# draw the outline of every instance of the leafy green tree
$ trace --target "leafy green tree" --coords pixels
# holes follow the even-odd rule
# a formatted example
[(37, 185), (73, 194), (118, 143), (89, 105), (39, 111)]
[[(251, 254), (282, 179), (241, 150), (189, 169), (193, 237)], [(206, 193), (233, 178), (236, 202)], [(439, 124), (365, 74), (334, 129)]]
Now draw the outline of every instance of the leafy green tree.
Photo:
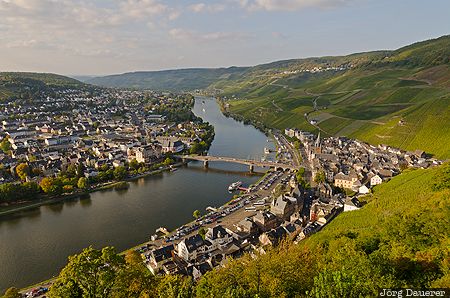
[(92, 297), (94, 296), (84, 296), (83, 293), (82, 289), (78, 286), (77, 282), (74, 280), (68, 279), (70, 280), (57, 279), (50, 288), (49, 292), (47, 294), (48, 297), (53, 298), (68, 297), (73, 298), (77, 298)]
[(145, 266), (138, 252), (131, 250), (126, 253), (125, 257), (126, 267), (120, 270), (116, 278), (115, 285), (111, 297), (117, 298), (128, 297), (156, 297), (155, 290), (156, 292), (156, 278)]
[(201, 215), (200, 211), (199, 210), (195, 210), (193, 213), (193, 217), (196, 219), (198, 219)]
[(104, 164), (99, 168), (101, 172), (102, 171), (105, 172), (109, 170), (109, 166), (106, 164)]
[(76, 176), (77, 169), (77, 166), (74, 164), (69, 164), (67, 167), (66, 171), (65, 172), (66, 176), (71, 177), (69, 178), (74, 177)]
[(88, 188), (89, 187), (89, 183), (88, 179), (84, 177), (80, 177), (78, 180), (77, 185), (78, 188), (84, 190)]
[(204, 239), (205, 239), (206, 231), (207, 230), (203, 227), (201, 227), (198, 232), (199, 235)]
[(284, 194), (289, 191), (289, 186), (284, 184), (278, 184), (273, 191), (273, 195), (274, 197), (278, 197), (283, 194)]
[(158, 293), (157, 297), (164, 298), (189, 298), (193, 296), (193, 288), (192, 281), (190, 278), (179, 275), (166, 275), (160, 281), (157, 287), (157, 293)]
[(296, 178), (299, 183), (303, 180), (305, 172), (305, 168), (301, 167), (301, 169), (300, 167), (296, 173)]
[(25, 182), (21, 184), (19, 188), (21, 197), (22, 198), (26, 200), (32, 200), (36, 198), (38, 196), (39, 192), (39, 187), (37, 183), (35, 182)]
[(73, 293), (77, 294), (81, 293), (81, 297), (109, 297), (113, 290), (116, 278), (119, 272), (126, 265), (123, 257), (117, 255), (114, 248), (110, 247), (106, 247), (101, 250), (97, 250), (91, 247), (85, 249), (79, 254), (69, 257), (69, 262), (62, 270), (58, 277), (57, 282), (50, 288), (49, 297), (58, 297), (62, 293)]
[[(355, 297), (355, 298), (364, 296), (367, 297), (371, 296), (376, 293), (367, 293), (368, 291), (361, 286), (353, 275), (349, 273), (341, 271), (336, 271), (324, 270), (317, 275), (314, 279), (314, 284), (312, 289), (309, 294), (310, 297), (322, 298), (323, 297), (348, 297), (350, 298)], [(363, 295), (364, 292), (367, 295)]]
[(191, 154), (195, 154), (200, 153), (202, 149), (199, 143), (198, 142), (194, 142), (189, 149), (189, 153)]
[(321, 184), (325, 182), (326, 180), (326, 176), (324, 171), (319, 171), (315, 176), (314, 180), (316, 183)]
[(137, 160), (135, 159), (134, 159), (130, 161), (129, 164), (129, 168), (134, 169), (132, 170), (137, 170), (139, 168), (139, 164)]
[(122, 166), (119, 166), (115, 168), (113, 173), (114, 177), (114, 179), (119, 180), (121, 180), (125, 178), (127, 174), (127, 172), (126, 168)]
[(22, 296), (17, 288), (13, 287), (9, 288), (8, 288), (5, 293), (2, 297), (3, 298), (21, 298)]
[(30, 172), (30, 169), (27, 163), (22, 163), (18, 165), (17, 164), (16, 171), (17, 174), (21, 180), (26, 180), (26, 177), (29, 176)]
[(8, 153), (11, 149), (11, 145), (7, 137), (5, 137), (5, 139), (4, 137), (0, 143), (0, 148), (4, 153)]
[(168, 157), (163, 161), (163, 164), (164, 166), (168, 166), (174, 163), (174, 160), (172, 158)]
[(82, 163), (78, 163), (77, 165), (76, 174), (78, 178), (80, 178), (84, 176), (85, 167), (84, 166)]

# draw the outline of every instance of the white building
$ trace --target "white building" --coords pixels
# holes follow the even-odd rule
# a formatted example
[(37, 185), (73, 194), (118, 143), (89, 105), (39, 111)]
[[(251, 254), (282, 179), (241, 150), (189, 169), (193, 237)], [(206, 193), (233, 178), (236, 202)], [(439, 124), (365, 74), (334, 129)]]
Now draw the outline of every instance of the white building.
[(378, 175), (373, 176), (370, 180), (370, 185), (373, 186), (377, 185), (382, 183), (382, 180), (380, 176)]

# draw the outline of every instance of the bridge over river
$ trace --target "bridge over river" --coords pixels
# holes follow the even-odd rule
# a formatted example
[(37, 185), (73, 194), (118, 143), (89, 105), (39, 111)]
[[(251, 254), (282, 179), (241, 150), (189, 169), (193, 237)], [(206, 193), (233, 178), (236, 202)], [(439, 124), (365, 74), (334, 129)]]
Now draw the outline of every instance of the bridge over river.
[(194, 160), (203, 162), (205, 167), (208, 167), (209, 162), (225, 162), (243, 164), (249, 166), (250, 171), (253, 171), (254, 167), (266, 167), (285, 170), (288, 169), (292, 169), (297, 170), (295, 169), (299, 169), (292, 164), (279, 163), (271, 161), (260, 161), (249, 159), (244, 159), (229, 157), (214, 156), (206, 155), (208, 156), (196, 155), (179, 155), (175, 157), (182, 159), (184, 161)]

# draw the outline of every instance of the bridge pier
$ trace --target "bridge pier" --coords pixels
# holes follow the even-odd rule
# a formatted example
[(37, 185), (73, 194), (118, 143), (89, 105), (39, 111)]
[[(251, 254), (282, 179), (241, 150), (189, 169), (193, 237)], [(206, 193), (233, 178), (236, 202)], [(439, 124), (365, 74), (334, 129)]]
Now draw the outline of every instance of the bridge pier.
[(251, 163), (249, 166), (249, 172), (252, 173), (254, 172), (254, 167)]

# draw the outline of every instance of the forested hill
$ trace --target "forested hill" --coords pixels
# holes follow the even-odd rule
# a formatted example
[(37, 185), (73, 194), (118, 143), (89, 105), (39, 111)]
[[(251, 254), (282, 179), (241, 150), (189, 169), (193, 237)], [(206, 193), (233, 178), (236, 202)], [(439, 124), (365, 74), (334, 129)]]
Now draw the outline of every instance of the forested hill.
[(242, 67), (231, 67), (229, 68), (219, 68), (215, 69), (199, 68), (173, 70), (132, 72), (89, 79), (86, 82), (97, 85), (108, 87), (113, 87), (160, 90), (176, 91), (202, 89), (206, 88), (216, 81), (220, 80), (235, 79), (242, 76), (248, 68)]
[(0, 101), (9, 100), (13, 100), (19, 98), (31, 98), (37, 93), (48, 90), (52, 88), (71, 88), (75, 87), (77, 88), (86, 86), (85, 84), (77, 80), (64, 76), (55, 74), (45, 73), (17, 72), (0, 72)]

